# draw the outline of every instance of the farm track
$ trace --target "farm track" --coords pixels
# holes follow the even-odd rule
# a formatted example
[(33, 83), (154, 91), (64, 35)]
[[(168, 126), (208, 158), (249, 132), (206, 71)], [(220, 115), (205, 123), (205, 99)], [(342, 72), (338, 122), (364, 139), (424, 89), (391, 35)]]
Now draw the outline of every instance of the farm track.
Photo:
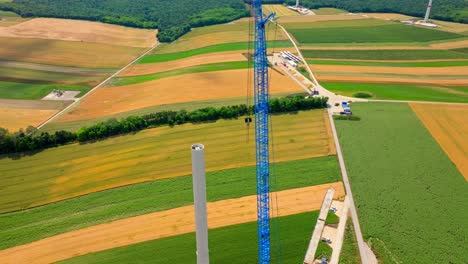
[[(54, 262), (82, 255), (151, 240), (187, 233), (194, 232), (193, 205), (120, 220), (83, 229), (55, 236), (24, 245), (0, 251), (0, 262), (6, 264), (29, 263), (33, 262), (37, 264)], [(326, 184), (278, 192), (278, 213), (274, 217), (291, 215), (320, 209), (326, 190), (331, 187), (335, 189), (335, 198), (342, 198), (345, 194), (342, 182)], [(216, 228), (256, 221), (256, 196), (247, 196), (241, 198), (231, 199), (208, 203), (208, 220), (209, 228)]]

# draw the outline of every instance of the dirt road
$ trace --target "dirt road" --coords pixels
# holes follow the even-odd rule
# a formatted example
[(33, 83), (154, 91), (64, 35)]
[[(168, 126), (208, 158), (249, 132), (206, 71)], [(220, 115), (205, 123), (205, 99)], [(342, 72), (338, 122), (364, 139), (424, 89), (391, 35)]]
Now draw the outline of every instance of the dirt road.
[[(54, 262), (90, 253), (156, 239), (187, 233), (194, 232), (194, 218), (193, 205), (173, 209), (111, 222), (59, 235), (24, 245), (0, 251), (0, 263), (8, 264), (33, 263), (37, 264)], [(335, 189), (335, 198), (343, 197), (345, 194), (342, 182), (334, 183), (289, 190), (278, 192), (279, 210), (281, 216), (291, 215), (320, 209), (324, 195), (331, 186)], [(256, 221), (256, 196), (249, 196), (240, 198), (208, 203), (208, 220), (209, 228), (215, 228), (249, 222)]]

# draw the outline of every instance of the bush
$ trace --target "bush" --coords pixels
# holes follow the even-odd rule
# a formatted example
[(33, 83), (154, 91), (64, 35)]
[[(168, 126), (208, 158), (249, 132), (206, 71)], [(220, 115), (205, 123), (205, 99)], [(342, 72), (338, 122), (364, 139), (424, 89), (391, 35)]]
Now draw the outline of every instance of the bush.
[(338, 120), (355, 121), (359, 121), (362, 119), (359, 116), (349, 115), (350, 116), (346, 115), (340, 115), (338, 116), (334, 116), (334, 120)]
[(370, 98), (374, 96), (372, 95), (367, 93), (359, 92), (360, 93), (356, 93), (352, 96), (354, 97), (359, 98)]

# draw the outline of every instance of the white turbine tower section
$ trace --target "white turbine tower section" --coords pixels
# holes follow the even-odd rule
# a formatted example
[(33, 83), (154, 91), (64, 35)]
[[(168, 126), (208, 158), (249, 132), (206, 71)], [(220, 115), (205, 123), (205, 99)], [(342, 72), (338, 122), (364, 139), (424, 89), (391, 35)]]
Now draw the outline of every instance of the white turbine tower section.
[(426, 14), (424, 19), (424, 23), (428, 23), (429, 18), (431, 9), (432, 7), (432, 0), (429, 0), (429, 5), (428, 3)]
[(296, 7), (299, 7), (299, 0), (296, 0)]

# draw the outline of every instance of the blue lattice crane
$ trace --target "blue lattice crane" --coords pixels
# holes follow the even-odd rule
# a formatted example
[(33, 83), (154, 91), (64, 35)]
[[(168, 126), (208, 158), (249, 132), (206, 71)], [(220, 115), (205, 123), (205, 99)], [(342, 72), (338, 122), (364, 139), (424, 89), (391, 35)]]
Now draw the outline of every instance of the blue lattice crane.
[(270, 189), (270, 171), (269, 148), (269, 93), (267, 49), (266, 34), (265, 25), (275, 14), (264, 17), (262, 10), (262, 0), (253, 0), (252, 5), (254, 13), (255, 25), (254, 58), (254, 99), (256, 146), (256, 173), (258, 232), (258, 259), (260, 264), (265, 264), (270, 263)]

